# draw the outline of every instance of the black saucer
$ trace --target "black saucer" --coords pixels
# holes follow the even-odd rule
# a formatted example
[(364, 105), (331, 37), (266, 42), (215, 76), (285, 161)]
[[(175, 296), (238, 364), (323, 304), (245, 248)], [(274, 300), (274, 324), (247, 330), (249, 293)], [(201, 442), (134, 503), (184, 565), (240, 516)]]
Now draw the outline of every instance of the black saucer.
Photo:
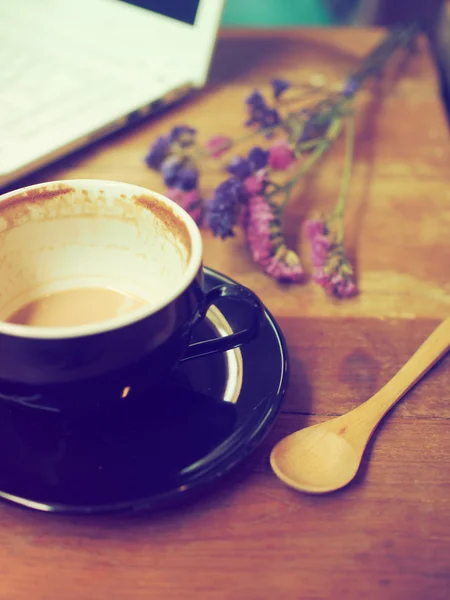
[[(94, 409), (87, 414), (68, 417), (54, 412), (0, 401), (0, 498), (39, 510), (66, 513), (94, 513), (146, 509), (164, 506), (210, 484), (237, 464), (261, 442), (277, 415), (287, 384), (287, 352), (283, 336), (271, 315), (267, 311), (258, 338), (238, 350), (185, 362), (175, 371), (170, 382), (148, 394), (133, 397), (132, 389), (122, 403), (113, 403), (111, 407)], [(229, 298), (208, 315), (208, 321), (197, 327), (195, 334), (198, 340), (224, 334), (241, 326), (243, 309)], [(216, 272), (205, 268), (205, 284), (208, 288), (231, 280)]]

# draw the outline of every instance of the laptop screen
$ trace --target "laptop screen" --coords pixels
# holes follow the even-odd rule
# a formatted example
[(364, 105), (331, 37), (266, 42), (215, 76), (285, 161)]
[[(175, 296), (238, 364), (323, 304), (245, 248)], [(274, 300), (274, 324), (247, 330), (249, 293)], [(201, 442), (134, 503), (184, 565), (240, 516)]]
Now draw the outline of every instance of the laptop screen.
[(173, 19), (193, 25), (194, 24), (197, 11), (200, 0), (121, 0), (123, 1), (136, 6), (155, 12)]

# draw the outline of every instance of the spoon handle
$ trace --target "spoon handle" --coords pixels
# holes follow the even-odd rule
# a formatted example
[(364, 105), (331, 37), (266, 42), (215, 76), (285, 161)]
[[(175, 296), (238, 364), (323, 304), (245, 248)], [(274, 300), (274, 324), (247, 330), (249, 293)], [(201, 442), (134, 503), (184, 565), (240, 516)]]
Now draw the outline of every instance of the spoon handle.
[(434, 365), (446, 354), (450, 347), (450, 318), (447, 318), (437, 327), (392, 379), (372, 397), (364, 403), (352, 411), (355, 415), (361, 409), (360, 419), (364, 415), (364, 422), (374, 428), (385, 414), (427, 373), (430, 368)]

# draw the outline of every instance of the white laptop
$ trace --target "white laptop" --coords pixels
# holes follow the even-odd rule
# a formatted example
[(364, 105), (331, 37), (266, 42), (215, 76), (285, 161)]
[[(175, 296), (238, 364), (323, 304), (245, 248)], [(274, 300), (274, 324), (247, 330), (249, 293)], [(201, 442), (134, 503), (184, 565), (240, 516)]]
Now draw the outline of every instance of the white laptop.
[(170, 103), (205, 83), (225, 0), (0, 0), (0, 187), (52, 161), (158, 109), (163, 104)]

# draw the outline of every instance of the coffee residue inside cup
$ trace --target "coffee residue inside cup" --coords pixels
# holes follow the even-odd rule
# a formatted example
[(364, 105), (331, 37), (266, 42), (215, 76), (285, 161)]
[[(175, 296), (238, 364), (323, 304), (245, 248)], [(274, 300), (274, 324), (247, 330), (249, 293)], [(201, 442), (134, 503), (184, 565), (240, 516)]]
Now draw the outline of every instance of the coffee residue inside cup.
[(96, 287), (86, 287), (55, 292), (34, 300), (22, 306), (5, 319), (6, 322), (15, 324), (44, 327), (61, 327), (85, 325), (110, 319), (122, 315), (146, 304), (146, 300), (108, 288)]

